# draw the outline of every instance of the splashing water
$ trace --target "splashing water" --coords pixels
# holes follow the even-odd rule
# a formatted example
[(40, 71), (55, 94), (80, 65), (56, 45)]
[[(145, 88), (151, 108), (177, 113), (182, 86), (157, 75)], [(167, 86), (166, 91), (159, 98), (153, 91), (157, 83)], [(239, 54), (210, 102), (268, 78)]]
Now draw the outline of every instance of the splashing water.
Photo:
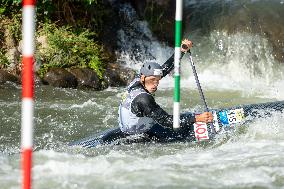
[[(117, 114), (119, 101), (125, 88), (110, 88), (104, 91), (83, 91), (72, 89), (62, 89), (43, 86), (36, 88), (33, 175), (33, 187), (40, 189), (54, 188), (67, 189), (112, 188), (240, 188), (284, 188), (284, 132), (283, 128), (284, 117), (283, 113), (273, 112), (271, 117), (258, 119), (240, 126), (233, 132), (224, 133), (218, 136), (217, 140), (211, 143), (180, 143), (158, 144), (154, 143), (104, 146), (92, 149), (70, 148), (68, 143), (109, 128), (117, 126)], [(253, 34), (245, 33), (230, 34), (220, 30), (216, 30), (205, 36), (191, 34), (194, 45), (192, 53), (208, 104), (212, 108), (230, 107), (241, 104), (258, 103), (284, 98), (283, 65), (277, 63), (271, 55), (272, 47), (264, 37)], [(0, 178), (1, 188), (6, 189), (19, 188), (21, 184), (20, 155), (20, 101), (21, 87), (8, 84), (0, 87)], [(137, 20), (131, 7), (127, 6), (121, 9), (130, 16), (128, 25), (119, 32), (121, 49), (118, 53), (121, 63), (138, 70), (143, 61), (150, 59), (155, 59), (162, 64), (173, 53), (173, 49), (157, 42), (147, 27), (147, 23)], [(187, 56), (182, 59), (181, 104), (183, 111), (203, 111)], [(160, 88), (156, 95), (157, 102), (171, 114), (173, 99), (173, 79), (169, 76), (161, 81)], [(131, 32), (127, 27), (134, 29), (144, 34), (141, 38)], [(198, 1), (187, 1), (193, 3)]]

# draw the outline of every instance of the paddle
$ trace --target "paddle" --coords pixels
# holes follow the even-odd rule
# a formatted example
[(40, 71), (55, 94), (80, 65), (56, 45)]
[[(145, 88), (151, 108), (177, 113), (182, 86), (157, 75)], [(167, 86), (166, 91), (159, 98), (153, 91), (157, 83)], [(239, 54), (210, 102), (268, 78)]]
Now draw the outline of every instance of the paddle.
[[(194, 62), (193, 62), (190, 49), (188, 50), (189, 58), (193, 72), (197, 86), (201, 99), (204, 105), (206, 113), (207, 112), (209, 112), (209, 110), (205, 99), (204, 94), (201, 87), (198, 76), (196, 70)], [(213, 136), (213, 138), (216, 133), (215, 129), (212, 123), (210, 123), (211, 132), (212, 132)], [(185, 44), (183, 44), (182, 47), (184, 49), (188, 49), (189, 47)]]

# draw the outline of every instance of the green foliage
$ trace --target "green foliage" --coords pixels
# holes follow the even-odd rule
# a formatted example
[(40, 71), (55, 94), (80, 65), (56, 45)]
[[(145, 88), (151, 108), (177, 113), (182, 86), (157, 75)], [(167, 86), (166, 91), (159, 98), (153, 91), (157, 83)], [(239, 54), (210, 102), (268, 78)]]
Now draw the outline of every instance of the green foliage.
[(79, 31), (74, 30), (70, 27), (62, 26), (64, 27), (58, 27), (54, 24), (45, 24), (42, 29), (40, 33), (41, 36), (46, 36), (48, 45), (47, 48), (40, 49), (38, 57), (41, 57), (43, 63), (39, 71), (40, 76), (43, 76), (50, 67), (58, 67), (67, 68), (71, 67), (86, 68), (90, 68), (96, 71), (98, 75), (102, 78), (103, 73), (105, 69), (104, 61), (109, 57), (103, 52), (103, 48), (92, 40), (92, 38), (97, 35), (89, 30)]
[[(99, 41), (105, 17), (109, 14), (109, 10), (103, 0), (38, 0), (36, 6), (36, 27), (38, 37), (46, 36), (47, 46), (37, 44), (36, 56), (37, 62), (42, 63), (38, 72), (41, 77), (47, 72), (49, 68), (56, 67), (71, 68), (69, 67), (90, 68), (96, 71), (98, 75), (102, 78), (105, 67), (105, 62), (111, 58), (101, 46), (95, 40)], [(0, 68), (7, 67), (9, 62), (5, 54), (9, 47), (5, 43), (5, 38), (4, 33), (10, 35), (14, 41), (16, 46), (21, 41), (22, 35), (22, 0), (0, 0), (0, 43), (1, 47), (0, 52)], [(95, 30), (97, 32), (91, 32)]]
[[(18, 44), (22, 37), (21, 28), (21, 15), (22, 14), (19, 13), (11, 15), (11, 18), (6, 18), (8, 17), (4, 15), (0, 15), (0, 47), (1, 45), (0, 52), (0, 60), (1, 68), (7, 68), (10, 63), (8, 59), (5, 54), (9, 49), (7, 48), (18, 46)], [(19, 56), (17, 56), (15, 62), (19, 62)]]
[(152, 30), (153, 31), (157, 31), (162, 30), (163, 26), (163, 22), (161, 22), (162, 19), (165, 13), (163, 8), (159, 7), (154, 1), (148, 1), (144, 13), (145, 14), (145, 18), (148, 22), (150, 27)]
[(42, 23), (44, 22), (48, 22), (52, 17), (52, 16), (56, 11), (55, 2), (52, 2), (52, 0), (37, 0), (36, 5), (36, 11), (37, 21)]
[(6, 56), (5, 57), (5, 53), (2, 48), (1, 50), (0, 48), (0, 68), (7, 68), (9, 64), (9, 62)]
[(102, 78), (103, 76), (104, 70), (105, 72), (105, 67), (102, 61), (97, 57), (93, 56), (90, 60), (89, 64), (88, 62), (88, 67), (94, 70), (96, 70), (97, 75), (98, 73), (99, 78)]
[(15, 42), (19, 42), (22, 38), (22, 14), (19, 13), (14, 15), (13, 16), (11, 20), (11, 24), (8, 25), (8, 29), (12, 36), (15, 41)]
[(21, 0), (1, 0), (0, 3), (0, 15), (13, 15), (14, 13), (18, 12), (21, 7)]

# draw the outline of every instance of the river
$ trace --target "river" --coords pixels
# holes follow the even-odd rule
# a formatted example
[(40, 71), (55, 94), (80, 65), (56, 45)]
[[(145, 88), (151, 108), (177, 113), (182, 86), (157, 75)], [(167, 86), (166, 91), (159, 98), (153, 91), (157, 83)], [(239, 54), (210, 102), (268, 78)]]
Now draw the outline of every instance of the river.
[[(104, 91), (100, 91), (54, 88), (48, 86), (35, 86), (35, 115), (33, 166), (33, 188), (40, 189), (58, 188), (63, 189), (120, 188), (222, 188), (284, 188), (284, 113), (273, 112), (271, 117), (258, 119), (238, 127), (232, 132), (222, 134), (213, 142), (197, 143), (181, 142), (165, 144), (152, 143), (138, 144), (101, 146), (96, 148), (88, 149), (69, 147), (68, 143), (118, 125), (117, 116), (119, 101), (126, 88), (109, 88)], [(266, 39), (260, 35), (248, 33), (241, 33), (229, 34), (223, 31), (214, 30), (208, 35), (199, 35), (195, 33), (192, 37), (194, 44), (192, 51), (193, 56), (208, 105), (212, 108), (230, 107), (242, 104), (249, 104), (275, 101), (284, 99), (284, 65), (276, 61), (272, 55), (272, 47)], [(20, 187), (21, 183), (20, 154), (21, 86), (9, 83), (0, 86), (0, 177), (1, 189), (15, 189)], [(181, 103), (182, 111), (188, 111), (201, 112), (203, 109), (188, 60), (188, 54), (182, 58)], [(172, 76), (168, 76), (162, 80), (155, 98), (161, 106), (171, 114), (173, 103), (173, 88), (174, 80)], [(153, 41), (147, 44), (158, 62), (162, 63), (173, 53), (173, 49), (159, 43), (151, 36)], [(126, 65), (137, 70), (143, 61), (131, 58), (126, 49), (120, 56), (120, 61)], [(122, 38), (127, 46), (129, 39)], [(139, 21), (140, 24), (144, 26), (144, 22)]]

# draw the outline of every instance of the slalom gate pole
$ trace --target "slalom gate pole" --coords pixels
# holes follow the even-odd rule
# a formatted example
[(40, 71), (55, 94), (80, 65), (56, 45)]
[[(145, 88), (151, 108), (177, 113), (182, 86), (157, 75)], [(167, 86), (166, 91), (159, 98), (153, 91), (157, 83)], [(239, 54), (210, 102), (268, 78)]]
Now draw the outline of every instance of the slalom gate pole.
[(174, 96), (173, 115), (173, 127), (174, 129), (178, 129), (180, 126), (180, 63), (181, 51), (180, 47), (181, 43), (182, 20), (183, 1), (181, 0), (176, 0), (176, 6), (175, 25), (175, 50), (174, 61), (175, 83)]
[(21, 135), (21, 150), (22, 172), (22, 189), (31, 189), (31, 175), (32, 159), (33, 137), (33, 126), (34, 104), (34, 99), (33, 101), (34, 93), (34, 78), (33, 74), (34, 50), (34, 44), (35, 22), (35, 6), (36, 0), (23, 0), (23, 9), (22, 16), (23, 20), (22, 23), (23, 45), (22, 74), (22, 96)]
[[(191, 52), (189, 49), (189, 58), (193, 72), (197, 86), (201, 99), (204, 105), (206, 113), (207, 112), (209, 112), (209, 110), (205, 99), (204, 94), (201, 87), (198, 76), (196, 70), (195, 65), (192, 59)], [(215, 135), (216, 133), (215, 129), (212, 123), (210, 123), (210, 126), (212, 134)]]

